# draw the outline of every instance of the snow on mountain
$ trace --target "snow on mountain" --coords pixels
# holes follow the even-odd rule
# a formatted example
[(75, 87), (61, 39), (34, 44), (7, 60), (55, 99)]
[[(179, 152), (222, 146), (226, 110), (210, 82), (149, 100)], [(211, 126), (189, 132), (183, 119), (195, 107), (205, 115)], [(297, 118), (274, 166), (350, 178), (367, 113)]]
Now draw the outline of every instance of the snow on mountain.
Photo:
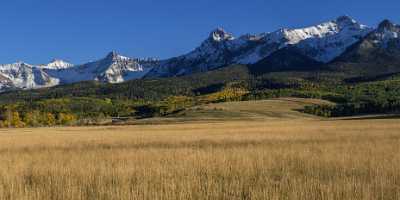
[(9, 81), (7, 85), (0, 86), (0, 89), (7, 88), (17, 88), (28, 89), (46, 87), (50, 87), (59, 84), (59, 80), (50, 76), (41, 69), (25, 63), (21, 62), (16, 62), (18, 63), (10, 64), (0, 65), (0, 74), (3, 79)]
[[(361, 62), (369, 64), (374, 63), (379, 63), (382, 68), (384, 63), (392, 65), (393, 67), (397, 66), (400, 61), (400, 26), (393, 23), (388, 20), (384, 20), (384, 21), (380, 23), (378, 27), (361, 40), (355, 45), (350, 48), (344, 53), (335, 60), (342, 62), (362, 63)], [(366, 67), (365, 65), (362, 67)]]
[(158, 65), (158, 61), (153, 59), (133, 59), (120, 55), (115, 52), (111, 52), (104, 58), (100, 60), (76, 66), (62, 60), (54, 60), (50, 63), (45, 65), (32, 65), (21, 62), (10, 64), (0, 65), (0, 91), (4, 91), (8, 89), (16, 88), (25, 89), (30, 89), (46, 87), (50, 87), (61, 84), (73, 83), (83, 81), (88, 81), (93, 80), (110, 83), (118, 83), (134, 79), (140, 79), (150, 70), (152, 66)]
[(235, 61), (241, 64), (252, 64), (268, 56), (277, 50), (289, 46), (293, 46), (300, 50), (303, 54), (320, 62), (329, 62), (341, 54), (350, 46), (358, 41), (372, 31), (372, 29), (359, 23), (353, 19), (347, 16), (342, 16), (337, 19), (314, 26), (297, 29), (283, 29), (270, 33), (264, 33), (263, 42), (260, 46), (257, 46), (253, 49), (235, 59)]
[(58, 85), (60, 81), (57, 77), (53, 77), (46, 73), (45, 69), (52, 69), (56, 70), (68, 68), (74, 65), (61, 60), (53, 60), (52, 62), (46, 65), (32, 65), (22, 62), (17, 62), (12, 64), (8, 64), (0, 65), (0, 91), (14, 88), (25, 89), (33, 89), (46, 87), (50, 87)]
[(53, 77), (60, 79), (61, 83), (72, 83), (82, 81), (86, 81), (93, 80), (110, 83), (118, 83), (123, 82), (129, 80), (142, 78), (151, 68), (151, 66), (156, 65), (157, 61), (151, 60), (147, 60), (133, 59), (120, 55), (115, 52), (110, 52), (106, 57), (102, 59), (97, 61), (62, 69), (46, 69), (45, 71)]
[(400, 40), (400, 25), (395, 24), (388, 20), (384, 20), (384, 21), (380, 23), (377, 29), (369, 35), (369, 37), (375, 44), (379, 44), (385, 47), (389, 44)]
[(217, 28), (217, 29), (211, 32), (210, 37), (211, 38), (215, 41), (219, 42), (222, 41), (228, 41), (236, 39), (234, 37), (231, 33), (227, 33), (224, 29), (220, 28)]
[(233, 35), (220, 28), (218, 28), (210, 33), (209, 37), (197, 48), (188, 54), (162, 61), (161, 60), (160, 66), (156, 67), (145, 76), (150, 77), (164, 77), (178, 75), (183, 75), (198, 72), (204, 72), (225, 65), (230, 64), (231, 56), (233, 50), (237, 50), (241, 48), (241, 46), (247, 45), (247, 41), (244, 41), (243, 38), (235, 39)]
[(202, 45), (190, 53), (184, 56), (184, 59), (189, 60), (187, 61), (193, 62), (198, 59), (204, 59), (204, 61), (203, 62), (211, 64), (217, 63), (224, 64), (225, 62), (224, 55), (232, 46), (230, 42), (234, 40), (234, 36), (231, 34), (220, 28), (217, 29), (211, 32), (209, 38), (201, 44)]
[(342, 16), (335, 20), (327, 23), (322, 24), (312, 28), (308, 28), (304, 29), (304, 33), (305, 39), (301, 40), (296, 46), (304, 54), (318, 61), (326, 63), (341, 55), (348, 47), (359, 41), (372, 31), (373, 29), (361, 24), (347, 16)]
[(13, 84), (11, 80), (4, 76), (5, 75), (0, 74), (0, 91), (3, 91), (8, 90), (13, 88)]
[(44, 69), (64, 69), (69, 68), (74, 66), (74, 64), (72, 64), (63, 60), (57, 59), (55, 59), (49, 63), (45, 65), (40, 65), (37, 67)]
[(347, 16), (343, 16), (334, 20), (313, 26), (299, 29), (280, 29), (274, 32), (264, 33), (257, 35), (246, 35), (236, 38), (230, 33), (220, 28), (211, 32), (209, 38), (203, 42), (200, 46), (188, 54), (162, 61), (160, 66), (153, 69), (146, 77), (157, 77), (178, 76), (198, 72), (208, 71), (225, 65), (234, 64), (253, 64), (270, 55), (278, 50), (289, 46), (297, 48), (307, 56), (321, 62), (329, 62), (344, 52), (347, 48), (367, 35), (372, 29), (359, 23), (353, 19)]

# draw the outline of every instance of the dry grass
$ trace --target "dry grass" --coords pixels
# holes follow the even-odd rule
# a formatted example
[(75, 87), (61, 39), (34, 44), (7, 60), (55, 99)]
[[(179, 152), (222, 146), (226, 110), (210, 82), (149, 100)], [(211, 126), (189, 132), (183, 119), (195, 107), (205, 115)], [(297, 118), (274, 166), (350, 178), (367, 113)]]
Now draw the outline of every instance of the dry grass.
[(327, 199), (400, 199), (400, 120), (323, 121), (322, 120), (298, 120), (222, 122), (218, 123), (193, 123), (169, 125), (110, 127), (17, 129), (13, 130), (0, 130), (0, 199), (152, 199)]

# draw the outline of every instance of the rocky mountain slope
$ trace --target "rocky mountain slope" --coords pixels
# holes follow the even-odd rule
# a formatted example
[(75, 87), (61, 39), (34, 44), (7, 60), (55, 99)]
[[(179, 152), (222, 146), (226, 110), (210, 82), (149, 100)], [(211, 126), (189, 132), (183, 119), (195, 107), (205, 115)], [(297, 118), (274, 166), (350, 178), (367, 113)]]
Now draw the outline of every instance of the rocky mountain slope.
[(44, 86), (49, 87), (57, 85), (60, 83), (58, 79), (50, 76), (45, 72), (42, 68), (33, 66), (22, 62), (18, 62), (13, 64), (0, 65), (0, 90), (4, 90), (17, 88), (26, 89), (32, 89), (39, 88)]
[(332, 69), (337, 70), (341, 70), (348, 73), (352, 72), (361, 75), (374, 75), (395, 73), (400, 72), (400, 26), (393, 23), (388, 20), (385, 20), (379, 24), (378, 28), (370, 33), (364, 38), (350, 47), (349, 46), (348, 50), (338, 57), (328, 66)]

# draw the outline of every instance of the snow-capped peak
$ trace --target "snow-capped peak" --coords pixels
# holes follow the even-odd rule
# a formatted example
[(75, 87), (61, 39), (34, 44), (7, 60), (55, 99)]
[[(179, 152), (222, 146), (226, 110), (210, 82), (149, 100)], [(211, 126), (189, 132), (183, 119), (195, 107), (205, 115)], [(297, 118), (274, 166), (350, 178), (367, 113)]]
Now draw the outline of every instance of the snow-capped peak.
[(17, 61), (14, 63), (10, 65), (17, 66), (30, 66), (30, 67), (32, 66), (28, 64), (23, 61)]
[(345, 15), (343, 16), (338, 17), (336, 20), (335, 20), (337, 24), (346, 26), (347, 25), (353, 25), (358, 23), (358, 22), (349, 16)]
[[(10, 86), (18, 88), (30, 89), (34, 88), (49, 87), (59, 84), (58, 80), (54, 78), (49, 76), (41, 69), (35, 66), (25, 63), (19, 60), (18, 62), (11, 64), (0, 65), (0, 76), (8, 79), (10, 83), (7, 87)], [(0, 84), (0, 90), (3, 90), (5, 86), (2, 84)]]
[(388, 20), (385, 20), (381, 22), (376, 30), (370, 36), (370, 37), (375, 44), (380, 44), (384, 46), (387, 46), (388, 43), (394, 39), (399, 39), (400, 37), (400, 26), (396, 24), (395, 24)]
[(283, 36), (287, 41), (286, 44), (295, 45), (302, 50), (304, 54), (320, 62), (328, 62), (341, 54), (351, 45), (358, 41), (372, 31), (372, 29), (359, 23), (355, 20), (348, 16), (341, 16), (334, 20), (309, 27), (300, 29), (285, 29), (281, 32)]
[(214, 30), (210, 33), (210, 37), (208, 37), (214, 41), (220, 42), (221, 41), (225, 41), (234, 40), (235, 38), (232, 34), (226, 31), (222, 28), (218, 28)]
[(383, 32), (387, 31), (394, 32), (399, 32), (400, 30), (400, 26), (399, 26), (395, 24), (389, 20), (385, 19), (387, 20), (383, 20), (378, 26), (378, 29), (376, 30)]
[(142, 61), (139, 59), (134, 59), (119, 55), (116, 51), (112, 51), (105, 57), (101, 59), (66, 69), (62, 70), (47, 70), (46, 72), (52, 76), (58, 78), (62, 84), (93, 80), (110, 83), (118, 83), (133, 79), (138, 79), (143, 77), (153, 66), (159, 63), (156, 61)]
[(274, 33), (276, 40), (283, 38), (287, 40), (287, 44), (292, 44), (290, 45), (296, 44), (302, 41), (313, 38), (322, 38), (331, 36), (340, 33), (341, 31), (352, 32), (347, 34), (348, 37), (351, 37), (352, 34), (356, 34), (365, 30), (369, 29), (367, 26), (360, 24), (355, 20), (348, 16), (342, 16), (334, 20), (316, 25), (304, 28), (292, 29), (280, 29)]
[(122, 60), (130, 60), (131, 58), (124, 56), (123, 56), (119, 54), (115, 51), (113, 51), (109, 53), (106, 57), (106, 59), (113, 60), (111, 61)]
[(51, 62), (46, 65), (40, 65), (39, 67), (43, 69), (66, 69), (74, 66), (74, 64), (72, 64), (63, 60), (59, 59), (53, 59)]

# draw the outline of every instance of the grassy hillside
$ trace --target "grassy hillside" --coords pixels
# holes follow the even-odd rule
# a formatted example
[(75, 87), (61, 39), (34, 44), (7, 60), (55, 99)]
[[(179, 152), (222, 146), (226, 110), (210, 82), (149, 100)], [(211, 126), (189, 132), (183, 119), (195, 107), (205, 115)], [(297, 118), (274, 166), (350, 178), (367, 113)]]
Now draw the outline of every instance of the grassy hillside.
[(314, 99), (288, 98), (280, 98), (276, 99), (255, 101), (241, 101), (237, 102), (215, 103), (196, 106), (169, 116), (178, 118), (194, 120), (227, 120), (237, 119), (241, 120), (246, 119), (261, 120), (268, 119), (274, 120), (290, 119), (309, 118), (311, 119), (315, 117), (300, 112), (298, 112), (306, 106), (315, 105), (331, 105), (331, 103), (326, 101)]
[(277, 99), (250, 101), (241, 101), (218, 103), (201, 104), (185, 108), (162, 117), (157, 117), (141, 119), (134, 119), (122, 122), (119, 124), (129, 124), (133, 125), (154, 124), (184, 123), (199, 122), (217, 122), (232, 121), (255, 120), (272, 120), (276, 121), (281, 120), (306, 119), (312, 120), (313, 119), (320, 119), (319, 117), (301, 112), (306, 106), (325, 105), (333, 105), (332, 103), (327, 101), (316, 99), (290, 98), (277, 98)]

